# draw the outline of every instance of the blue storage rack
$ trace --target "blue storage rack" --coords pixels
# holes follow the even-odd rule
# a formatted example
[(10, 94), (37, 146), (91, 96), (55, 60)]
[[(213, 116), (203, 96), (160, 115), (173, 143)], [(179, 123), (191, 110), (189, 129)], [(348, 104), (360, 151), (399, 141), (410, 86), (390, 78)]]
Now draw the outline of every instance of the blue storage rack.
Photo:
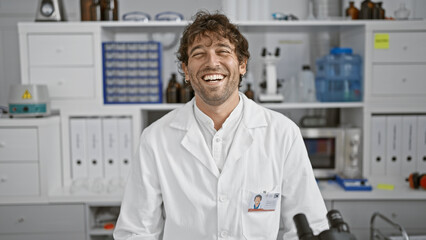
[(161, 43), (156, 41), (136, 42), (110, 41), (112, 42), (102, 42), (103, 60), (103, 86), (104, 104), (111, 104), (158, 103), (162, 103), (162, 80), (161, 71), (162, 67), (161, 62), (162, 50)]

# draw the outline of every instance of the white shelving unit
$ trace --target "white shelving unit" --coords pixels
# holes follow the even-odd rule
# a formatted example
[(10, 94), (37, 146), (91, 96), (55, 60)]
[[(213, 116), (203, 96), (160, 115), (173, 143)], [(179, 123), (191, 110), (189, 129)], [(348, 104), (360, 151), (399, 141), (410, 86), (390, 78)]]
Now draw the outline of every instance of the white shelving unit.
[[(287, 114), (299, 115), (310, 109), (340, 109), (340, 118), (344, 124), (356, 126), (362, 129), (362, 174), (374, 183), (393, 183), (396, 187), (393, 192), (380, 191), (376, 190), (371, 193), (348, 193), (337, 187), (322, 183), (320, 187), (328, 207), (340, 207), (354, 206), (342, 213), (350, 225), (356, 226), (354, 230), (359, 239), (367, 239), (368, 226), (356, 224), (355, 221), (369, 222), (364, 217), (370, 213), (361, 211), (368, 202), (373, 206), (384, 203), (381, 211), (389, 215), (402, 214), (395, 211), (396, 206), (414, 204), (407, 212), (417, 212), (416, 219), (420, 222), (425, 222), (424, 202), (426, 195), (410, 189), (400, 179), (404, 176), (388, 176), (382, 179), (375, 179), (371, 172), (370, 146), (371, 118), (376, 115), (386, 115), (403, 114), (426, 115), (426, 87), (424, 79), (426, 72), (426, 21), (420, 21), (268, 21), (252, 22), (236, 22), (249, 41), (251, 56), (249, 71), (254, 75), (254, 92), (259, 93), (259, 79), (262, 79), (262, 62), (260, 54), (264, 44), (274, 48), (281, 41), (293, 41), (288, 36), (294, 34), (303, 36), (311, 47), (312, 53), (308, 56), (311, 66), (320, 55), (316, 55), (317, 34), (330, 33), (332, 45), (350, 47), (363, 58), (363, 102), (311, 103), (267, 103), (262, 106)], [(137, 41), (156, 40), (171, 41), (174, 35), (181, 33), (188, 22), (171, 22), (76, 22), (54, 23), (19, 23), (21, 71), (22, 83), (38, 83), (47, 84), (52, 97), (52, 108), (60, 110), (60, 122), (62, 141), (62, 185), (50, 194), (48, 201), (69, 204), (76, 202), (84, 202), (88, 204), (86, 224), (91, 225), (91, 213), (99, 206), (118, 206), (121, 198), (120, 194), (98, 194), (75, 195), (69, 193), (69, 186), (71, 182), (69, 119), (73, 117), (110, 116), (128, 116), (132, 117), (133, 145), (136, 150), (139, 134), (152, 121), (183, 104), (103, 104), (102, 42), (111, 41)], [(163, 61), (162, 76), (164, 90), (170, 73), (178, 71), (175, 60), (176, 46), (163, 51)], [(391, 40), (389, 49), (383, 51), (375, 48), (374, 41), (376, 32), (389, 34)], [(416, 69), (407, 77), (400, 79), (391, 77), (399, 75), (380, 71), (383, 67), (397, 73), (409, 69)], [(88, 239), (98, 239), (102, 235), (111, 233), (103, 230), (88, 228)], [(413, 231), (421, 232), (421, 228), (414, 224)], [(396, 220), (406, 221), (406, 218), (395, 217)], [(360, 219), (358, 212), (366, 213)], [(391, 78), (391, 85), (387, 82)]]

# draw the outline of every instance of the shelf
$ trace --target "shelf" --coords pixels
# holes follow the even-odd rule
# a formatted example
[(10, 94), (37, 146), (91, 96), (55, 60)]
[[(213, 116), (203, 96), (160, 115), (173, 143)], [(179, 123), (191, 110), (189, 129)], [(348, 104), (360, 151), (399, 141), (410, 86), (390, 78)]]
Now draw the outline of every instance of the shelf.
[[(360, 108), (364, 107), (364, 102), (317, 102), (313, 103), (258, 103), (267, 108), (278, 110), (281, 109), (295, 109), (318, 108)], [(184, 105), (183, 103), (178, 103), (174, 104), (168, 103), (161, 103), (159, 104), (109, 104), (103, 105), (107, 107), (110, 106), (116, 106), (136, 108), (142, 110), (162, 111), (166, 111), (173, 110), (180, 107)]]
[(90, 235), (93, 236), (97, 236), (112, 235), (114, 230), (113, 229), (111, 230), (107, 230), (100, 228), (96, 228), (98, 229), (90, 229)]
[[(346, 191), (341, 188), (336, 182), (326, 181), (319, 181), (319, 187), (324, 200), (333, 200), (331, 201), (340, 200), (394, 200), (426, 200), (426, 194), (423, 192), (409, 187), (408, 182), (406, 182), (401, 178), (381, 177), (373, 177), (368, 179), (373, 187), (373, 191)], [(377, 184), (390, 184), (394, 186), (394, 190), (387, 190), (377, 189)]]
[(361, 102), (316, 102), (314, 103), (262, 103), (261, 105), (267, 108), (274, 109), (297, 109), (316, 108), (362, 108), (365, 104)]
[[(290, 32), (322, 31), (330, 28), (351, 27), (357, 27), (355, 26), (364, 27), (367, 21), (332, 20), (301, 20), (299, 21), (235, 21), (235, 24), (238, 25), (243, 32), (247, 31), (252, 32), (282, 32), (283, 28)], [(136, 28), (145, 28), (146, 30), (153, 29), (150, 31), (157, 31), (172, 32), (179, 31), (185, 27), (191, 21), (169, 22), (158, 21), (144, 22), (135, 22), (120, 21), (116, 22), (104, 22), (99, 24), (104, 30), (116, 32), (127, 32), (132, 31)]]

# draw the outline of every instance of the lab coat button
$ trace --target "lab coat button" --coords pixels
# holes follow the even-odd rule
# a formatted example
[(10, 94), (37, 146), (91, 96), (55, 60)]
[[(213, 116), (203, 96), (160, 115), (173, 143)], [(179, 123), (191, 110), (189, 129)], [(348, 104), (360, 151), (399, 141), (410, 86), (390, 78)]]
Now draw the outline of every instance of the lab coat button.
[(216, 142), (220, 142), (222, 140), (220, 138), (216, 138)]
[(220, 237), (222, 238), (226, 238), (228, 235), (229, 234), (225, 231), (224, 231), (220, 233)]
[(225, 202), (227, 199), (227, 197), (223, 195), (219, 197), (219, 201), (221, 202)]

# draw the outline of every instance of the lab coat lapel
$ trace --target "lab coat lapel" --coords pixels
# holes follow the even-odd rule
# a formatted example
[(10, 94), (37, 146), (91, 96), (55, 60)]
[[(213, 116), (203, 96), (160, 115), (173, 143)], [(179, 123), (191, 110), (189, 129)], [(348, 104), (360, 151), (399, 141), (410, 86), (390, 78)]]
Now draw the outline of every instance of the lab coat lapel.
[(240, 159), (241, 159), (244, 153), (249, 150), (253, 142), (253, 137), (251, 133), (252, 129), (267, 126), (267, 122), (265, 118), (263, 109), (258, 105), (252, 101), (247, 98), (244, 94), (239, 94), (244, 102), (243, 107), (243, 117), (238, 127), (229, 153), (225, 163), (224, 170), (229, 167)]
[(237, 131), (235, 135), (234, 140), (229, 151), (228, 156), (225, 162), (224, 170), (225, 172), (226, 170), (225, 169), (228, 168), (241, 158), (245, 152), (249, 149), (253, 142), (253, 138), (249, 132), (249, 128), (248, 130), (247, 127), (242, 124), (241, 123), (239, 127), (238, 125)]
[(189, 152), (209, 170), (212, 174), (218, 178), (220, 173), (211, 155), (204, 138), (201, 132), (195, 119), (193, 109), (194, 99), (189, 103), (182, 108), (177, 111), (180, 111), (170, 126), (181, 129), (186, 131), (186, 133), (183, 137), (181, 141), (181, 145)]
[(215, 164), (213, 159), (207, 146), (200, 130), (197, 124), (195, 123), (188, 129), (187, 133), (183, 138), (181, 144), (185, 148), (206, 167), (217, 177), (219, 177), (219, 170)]

